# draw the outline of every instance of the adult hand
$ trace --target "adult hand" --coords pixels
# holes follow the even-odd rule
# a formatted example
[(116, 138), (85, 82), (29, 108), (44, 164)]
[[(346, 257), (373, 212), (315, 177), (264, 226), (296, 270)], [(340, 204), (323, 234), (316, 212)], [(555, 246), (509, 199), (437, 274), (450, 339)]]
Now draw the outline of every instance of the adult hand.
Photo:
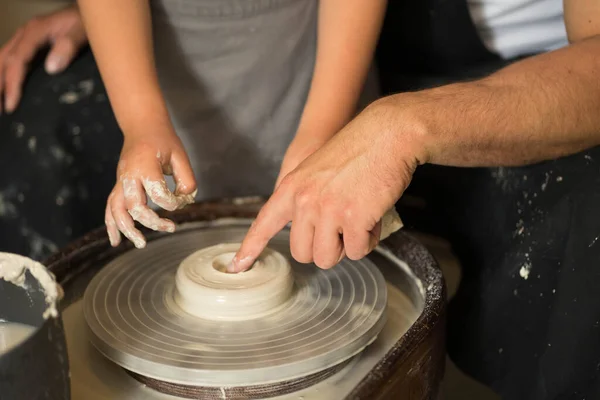
[(320, 148), (326, 143), (326, 140), (319, 137), (307, 137), (297, 134), (295, 138), (288, 147), (281, 165), (280, 172), (276, 182), (275, 188), (277, 188), (283, 179), (301, 163), (308, 157)]
[(354, 260), (362, 258), (375, 248), (379, 240), (380, 222), (385, 212), (393, 206), (408, 185), (418, 164), (426, 155), (418, 139), (420, 128), (409, 115), (410, 100), (403, 112), (396, 105), (391, 106), (384, 100), (375, 103), (366, 109), (354, 120), (284, 178), (270, 199), (261, 210), (229, 267), (230, 273), (247, 270), (264, 249), (273, 236), (291, 221), (290, 245), (292, 256), (298, 261), (304, 263), (313, 262), (321, 268), (329, 268), (335, 265), (345, 256)]
[[(27, 73), (29, 64), (38, 51), (47, 45), (52, 46), (45, 62), (45, 69), (50, 74), (58, 73), (64, 70), (73, 59), (79, 50), (87, 41), (85, 32), (77, 6), (70, 6), (62, 10), (48, 15), (34, 18), (18, 29), (11, 39), (0, 49), (0, 96), (3, 96), (4, 110), (10, 113), (15, 110), (21, 97), (23, 82)], [(0, 112), (3, 107), (0, 103)]]
[[(159, 217), (148, 205), (148, 198), (160, 207), (170, 211), (181, 208), (188, 204), (193, 203), (196, 192), (196, 184), (189, 160), (177, 135), (168, 126), (158, 130), (156, 124), (153, 132), (145, 132), (140, 135), (126, 134), (117, 172), (117, 182), (108, 199), (106, 208), (105, 221), (111, 245), (118, 246), (121, 240), (121, 233), (135, 244), (137, 248), (145, 247), (146, 242), (142, 234), (134, 225), (135, 220), (150, 229), (157, 231), (173, 232), (176, 226), (172, 221)], [(176, 183), (175, 193), (170, 191), (164, 178), (164, 174), (173, 176)]]

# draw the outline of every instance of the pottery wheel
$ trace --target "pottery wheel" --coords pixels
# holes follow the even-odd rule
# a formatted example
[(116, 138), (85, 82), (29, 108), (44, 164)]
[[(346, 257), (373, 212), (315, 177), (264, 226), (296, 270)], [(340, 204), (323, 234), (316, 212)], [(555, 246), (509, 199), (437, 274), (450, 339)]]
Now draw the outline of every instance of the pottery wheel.
[(149, 243), (146, 249), (130, 251), (113, 260), (98, 273), (87, 288), (84, 299), (84, 312), (94, 346), (109, 359), (136, 375), (174, 384), (208, 387), (227, 387), (254, 386), (288, 382), (317, 375), (348, 360), (374, 341), (384, 324), (387, 296), (385, 279), (375, 265), (367, 258), (360, 261), (344, 260), (331, 270), (322, 270), (311, 264), (300, 264), (293, 261), (289, 249), (289, 230), (284, 230), (270, 242), (269, 248), (289, 261), (294, 281), (288, 299), (276, 308), (251, 319), (228, 318), (223, 320), (192, 315), (177, 306), (176, 274), (183, 260), (198, 250), (222, 243), (240, 242), (248, 229), (242, 226), (216, 226), (209, 229), (162, 237)]

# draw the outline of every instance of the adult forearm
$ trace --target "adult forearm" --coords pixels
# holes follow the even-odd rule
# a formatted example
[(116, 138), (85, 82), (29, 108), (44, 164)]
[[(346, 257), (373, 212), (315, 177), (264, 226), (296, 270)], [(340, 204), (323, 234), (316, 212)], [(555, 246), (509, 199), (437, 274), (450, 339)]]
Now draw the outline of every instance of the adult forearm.
[(308, 135), (323, 136), (327, 139), (341, 129), (355, 114), (358, 100), (373, 59), (373, 55), (381, 28), (387, 0), (321, 0), (319, 7), (318, 35), (316, 63), (311, 87), (301, 122), (300, 133), (304, 132)]
[(161, 120), (168, 121), (167, 111), (161, 93), (155, 68), (152, 38), (150, 8), (148, 0), (131, 0), (127, 1), (117, 0), (78, 0), (79, 5), (87, 34), (116, 117), (126, 135), (139, 131), (140, 121), (147, 121), (151, 117), (153, 121)]
[(521, 165), (568, 155), (600, 144), (600, 37), (593, 37), (560, 50), (533, 57), (511, 65), (484, 79), (478, 81), (455, 84), (415, 93), (401, 94), (386, 99), (379, 103), (389, 110), (397, 109), (395, 125), (403, 128), (399, 132), (402, 145), (409, 141), (417, 143), (422, 152), (417, 155), (419, 162), (458, 166), (480, 166)]

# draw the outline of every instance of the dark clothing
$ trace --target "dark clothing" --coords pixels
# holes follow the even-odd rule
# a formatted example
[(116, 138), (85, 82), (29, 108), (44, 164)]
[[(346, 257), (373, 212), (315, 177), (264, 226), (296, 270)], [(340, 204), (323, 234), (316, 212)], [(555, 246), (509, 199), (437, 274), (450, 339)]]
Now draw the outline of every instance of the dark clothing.
[(22, 101), (14, 113), (0, 116), (0, 186), (0, 251), (18, 253), (38, 260), (42, 260), (72, 240), (103, 224), (106, 200), (115, 182), (117, 161), (122, 143), (122, 138), (111, 109), (92, 55), (88, 50), (63, 73), (50, 78), (42, 69), (43, 53), (33, 64), (33, 71), (26, 80)]
[[(406, 224), (420, 230), (440, 235), (450, 240), (463, 268), (462, 282), (449, 308), (448, 349), (450, 356), (459, 367), (509, 400), (600, 399), (600, 269), (597, 264), (600, 257), (600, 147), (572, 156), (520, 168), (453, 168), (427, 165), (419, 168), (406, 195), (419, 198), (423, 206), (415, 207), (419, 202), (400, 202), (399, 207)], [(489, 53), (481, 43), (469, 16), (465, 0), (428, 0), (421, 2), (391, 2), (378, 55), (384, 88), (388, 93), (419, 89), (484, 76), (508, 63)]]

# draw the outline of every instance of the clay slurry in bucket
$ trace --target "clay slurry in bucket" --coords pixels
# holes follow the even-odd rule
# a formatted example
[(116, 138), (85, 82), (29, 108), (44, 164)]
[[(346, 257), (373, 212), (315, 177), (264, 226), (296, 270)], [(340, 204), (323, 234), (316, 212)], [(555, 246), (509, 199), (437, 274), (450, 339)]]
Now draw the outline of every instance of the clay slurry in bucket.
[(51, 273), (43, 265), (28, 258), (14, 254), (0, 253), (0, 400), (40, 399), (55, 400), (70, 400), (69, 373), (69, 366), (63, 327), (57, 304), (62, 294), (62, 290)]
[[(23, 314), (16, 314), (10, 317), (0, 309), (0, 355), (7, 353), (14, 348), (28, 339), (36, 331), (36, 327), (29, 324), (34, 322), (18, 320), (15, 316), (43, 321), (57, 316), (56, 303), (59, 296), (58, 286), (51, 275), (47, 272), (44, 266), (28, 258), (14, 254), (6, 253), (0, 253), (0, 283), (16, 288), (21, 294), (11, 294), (9, 286), (0, 286), (0, 293), (7, 298), (0, 297), (0, 301), (6, 301), (8, 306), (13, 309), (21, 305), (10, 303), (15, 302), (28, 303), (23, 305), (25, 310), (30, 310), (34, 301), (31, 296), (37, 290), (43, 291), (43, 296), (40, 300), (46, 302), (46, 307), (40, 309), (41, 316), (34, 317)], [(34, 288), (39, 285), (38, 289)]]
[(0, 319), (0, 355), (8, 352), (31, 336), (35, 330), (33, 326), (20, 323), (1, 321)]

